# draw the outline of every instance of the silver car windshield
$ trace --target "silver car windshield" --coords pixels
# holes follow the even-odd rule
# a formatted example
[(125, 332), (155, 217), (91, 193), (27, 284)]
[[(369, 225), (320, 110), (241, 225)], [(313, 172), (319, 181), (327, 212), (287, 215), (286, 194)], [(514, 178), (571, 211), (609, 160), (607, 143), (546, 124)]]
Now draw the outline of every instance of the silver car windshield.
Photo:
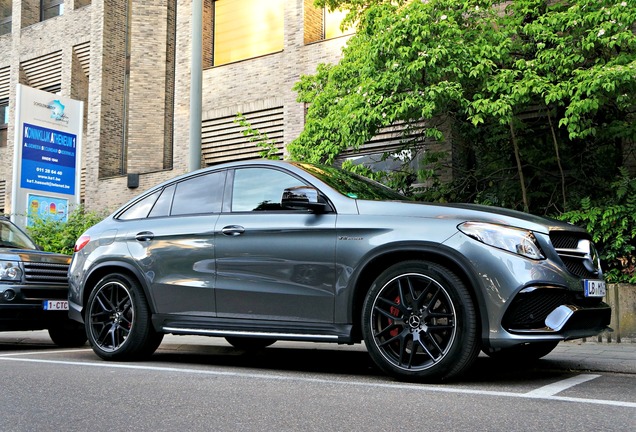
[(37, 249), (35, 245), (25, 233), (24, 233), (18, 228), (6, 220), (0, 220), (0, 248), (32, 249), (33, 250)]
[(297, 166), (318, 178), (345, 196), (356, 199), (373, 200), (393, 200), (404, 201), (410, 199), (377, 182), (359, 175), (333, 167), (302, 163), (296, 163)]

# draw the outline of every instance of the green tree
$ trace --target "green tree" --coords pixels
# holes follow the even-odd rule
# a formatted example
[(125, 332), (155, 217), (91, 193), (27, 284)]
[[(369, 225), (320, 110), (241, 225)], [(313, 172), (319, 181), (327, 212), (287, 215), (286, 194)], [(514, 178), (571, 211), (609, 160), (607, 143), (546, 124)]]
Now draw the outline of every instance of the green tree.
[[(351, 10), (350, 21), (357, 21), (357, 31), (343, 51), (342, 60), (336, 65), (319, 65), (315, 75), (305, 76), (295, 85), (299, 101), (309, 103), (305, 131), (288, 147), (292, 158), (330, 163), (347, 148), (357, 149), (384, 128), (397, 123), (412, 125), (425, 123), (423, 138), (404, 141), (405, 148), (419, 149), (428, 140), (444, 140), (451, 130), (456, 141), (459, 136), (462, 164), (454, 163), (455, 180), (440, 191), (439, 183), (424, 191), (424, 198), (471, 200), (545, 213), (562, 211), (591, 193), (606, 194), (625, 153), (625, 146), (636, 140), (634, 116), (636, 89), (636, 7), (629, 1), (580, 0), (576, 2), (536, 0), (495, 1), (489, 0), (442, 0), (414, 1), (366, 0), (318, 0), (318, 5)], [(420, 181), (432, 173), (419, 171)]]
[(89, 228), (102, 220), (105, 215), (94, 212), (87, 212), (82, 206), (69, 213), (67, 221), (58, 221), (51, 219), (46, 219), (36, 218), (31, 225), (27, 229), (34, 242), (44, 250), (50, 252), (55, 252), (70, 255), (72, 254), (76, 240)]

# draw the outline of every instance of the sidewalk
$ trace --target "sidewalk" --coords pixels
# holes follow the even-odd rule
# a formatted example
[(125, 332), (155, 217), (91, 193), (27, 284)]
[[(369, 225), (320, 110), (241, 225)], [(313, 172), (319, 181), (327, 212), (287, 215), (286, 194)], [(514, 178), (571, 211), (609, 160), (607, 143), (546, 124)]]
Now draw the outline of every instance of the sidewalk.
[(620, 343), (594, 342), (589, 341), (573, 340), (575, 341), (561, 342), (555, 349), (555, 350), (544, 358), (554, 363), (558, 369), (581, 370), (588, 371), (621, 373), (636, 374), (636, 343), (631, 341), (624, 341)]
[[(554, 350), (543, 359), (543, 366), (551, 369), (562, 370), (636, 374), (636, 341), (630, 341), (615, 343), (575, 340), (576, 341), (561, 342)], [(230, 347), (223, 338), (211, 338), (199, 336), (180, 336), (166, 335), (160, 348), (179, 351), (187, 351), (197, 346), (219, 346)], [(54, 346), (46, 331), (25, 332), (0, 332), (0, 354), (4, 345), (19, 345)], [(325, 349), (352, 350), (365, 350), (364, 345), (359, 344), (353, 346), (343, 345), (323, 344)], [(306, 345), (308, 343), (280, 341), (274, 347), (286, 346), (299, 348), (306, 347), (318, 348), (316, 344)]]

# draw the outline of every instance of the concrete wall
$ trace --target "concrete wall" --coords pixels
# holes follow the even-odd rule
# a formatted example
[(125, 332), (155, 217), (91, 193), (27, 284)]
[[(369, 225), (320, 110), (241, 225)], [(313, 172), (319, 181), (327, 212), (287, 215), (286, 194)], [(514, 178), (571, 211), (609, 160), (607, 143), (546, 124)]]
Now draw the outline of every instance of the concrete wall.
[(608, 288), (607, 294), (604, 301), (612, 307), (612, 318), (610, 326), (615, 332), (605, 332), (597, 338), (600, 341), (615, 342), (636, 342), (636, 285), (628, 284), (610, 284)]

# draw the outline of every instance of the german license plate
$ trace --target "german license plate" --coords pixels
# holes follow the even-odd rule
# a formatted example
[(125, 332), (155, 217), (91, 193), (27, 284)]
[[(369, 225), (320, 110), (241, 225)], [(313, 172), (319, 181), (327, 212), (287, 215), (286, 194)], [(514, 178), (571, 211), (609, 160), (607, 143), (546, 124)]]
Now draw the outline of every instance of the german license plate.
[(584, 293), (585, 297), (604, 297), (606, 294), (606, 286), (605, 281), (601, 280), (592, 280), (584, 279)]
[(43, 303), (43, 309), (46, 310), (54, 311), (63, 310), (69, 310), (68, 301), (62, 300), (45, 300)]

